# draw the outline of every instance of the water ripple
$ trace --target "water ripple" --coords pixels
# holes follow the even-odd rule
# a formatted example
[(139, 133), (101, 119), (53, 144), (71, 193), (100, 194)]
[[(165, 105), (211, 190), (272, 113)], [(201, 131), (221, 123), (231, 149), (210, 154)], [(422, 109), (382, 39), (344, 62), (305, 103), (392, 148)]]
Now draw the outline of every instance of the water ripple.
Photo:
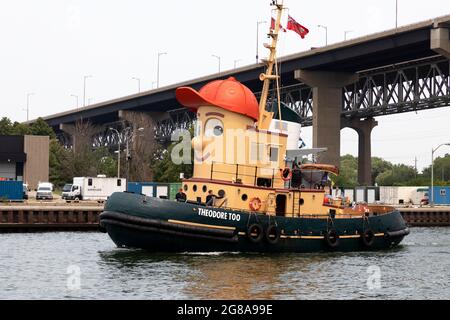
[[(381, 299), (450, 299), (450, 229), (440, 228), (415, 228), (402, 245), (392, 251), (351, 253), (259, 255), (255, 254), (221, 253), (192, 253), (168, 255), (151, 254), (141, 250), (118, 249), (105, 234), (95, 233), (0, 234), (0, 299)], [(379, 288), (368, 288), (368, 268), (372, 266), (378, 266), (380, 273)], [(70, 265), (80, 269), (79, 288), (68, 287), (72, 275)]]

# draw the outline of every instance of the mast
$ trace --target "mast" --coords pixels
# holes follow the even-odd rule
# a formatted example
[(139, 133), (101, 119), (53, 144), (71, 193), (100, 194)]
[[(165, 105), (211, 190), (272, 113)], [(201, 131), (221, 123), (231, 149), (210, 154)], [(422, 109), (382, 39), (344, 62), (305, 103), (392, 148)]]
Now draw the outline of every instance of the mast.
[[(271, 28), (269, 35), (272, 39), (272, 44), (264, 46), (271, 51), (267, 63), (267, 68), (266, 73), (260, 74), (260, 80), (264, 82), (261, 96), (259, 106), (259, 112), (258, 129), (263, 130), (268, 130), (271, 122), (273, 118), (273, 112), (266, 111), (266, 105), (269, 92), (270, 84), (272, 80), (277, 80), (277, 85), (279, 77), (277, 73), (274, 76), (273, 71), (276, 61), (276, 49), (277, 45), (281, 19), (284, 7), (282, 1), (280, 5), (277, 0), (273, 0), (271, 5), (276, 7), (277, 13), (277, 17), (275, 25), (273, 31)], [(280, 101), (277, 102), (280, 104)]]

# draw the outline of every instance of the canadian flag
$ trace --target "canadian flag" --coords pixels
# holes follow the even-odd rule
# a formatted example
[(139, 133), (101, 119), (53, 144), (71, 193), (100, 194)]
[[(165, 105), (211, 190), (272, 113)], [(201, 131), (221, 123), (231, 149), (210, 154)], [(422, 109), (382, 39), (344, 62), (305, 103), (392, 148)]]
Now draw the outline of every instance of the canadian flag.
[(309, 30), (308, 29), (297, 22), (289, 15), (288, 14), (288, 18), (287, 29), (295, 32), (300, 35), (303, 40), (305, 37), (309, 32)]
[[(275, 26), (276, 22), (274, 18), (272, 16), (271, 21), (271, 25), (270, 29), (273, 30), (275, 30)], [(280, 23), (280, 30), (283, 30), (281, 31), (286, 32), (286, 30)]]

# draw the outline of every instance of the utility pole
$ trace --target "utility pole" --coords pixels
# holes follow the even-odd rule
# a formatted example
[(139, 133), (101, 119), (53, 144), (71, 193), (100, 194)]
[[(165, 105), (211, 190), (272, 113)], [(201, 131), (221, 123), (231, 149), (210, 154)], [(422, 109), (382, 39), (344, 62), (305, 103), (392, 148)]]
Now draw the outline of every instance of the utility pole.
[(418, 170), (417, 166), (418, 160), (416, 156), (415, 158), (415, 179), (417, 179), (417, 174)]

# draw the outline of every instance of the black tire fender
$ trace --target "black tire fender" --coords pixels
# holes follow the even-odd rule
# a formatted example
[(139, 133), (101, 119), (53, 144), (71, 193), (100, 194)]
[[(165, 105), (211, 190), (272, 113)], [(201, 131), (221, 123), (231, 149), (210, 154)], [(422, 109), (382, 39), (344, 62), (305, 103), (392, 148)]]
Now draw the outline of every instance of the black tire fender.
[(375, 239), (375, 233), (370, 229), (366, 229), (361, 235), (361, 240), (363, 244), (365, 247), (369, 247), (373, 246)]
[(249, 226), (247, 230), (247, 235), (249, 240), (254, 243), (259, 243), (262, 239), (264, 236), (264, 232), (263, 227), (259, 224), (253, 224)]
[(276, 225), (270, 225), (266, 230), (265, 234), (266, 240), (271, 244), (277, 244), (281, 236), (281, 233), (279, 229)]
[(334, 229), (329, 229), (325, 234), (325, 241), (328, 247), (332, 249), (336, 248), (339, 246), (340, 238), (336, 230)]

